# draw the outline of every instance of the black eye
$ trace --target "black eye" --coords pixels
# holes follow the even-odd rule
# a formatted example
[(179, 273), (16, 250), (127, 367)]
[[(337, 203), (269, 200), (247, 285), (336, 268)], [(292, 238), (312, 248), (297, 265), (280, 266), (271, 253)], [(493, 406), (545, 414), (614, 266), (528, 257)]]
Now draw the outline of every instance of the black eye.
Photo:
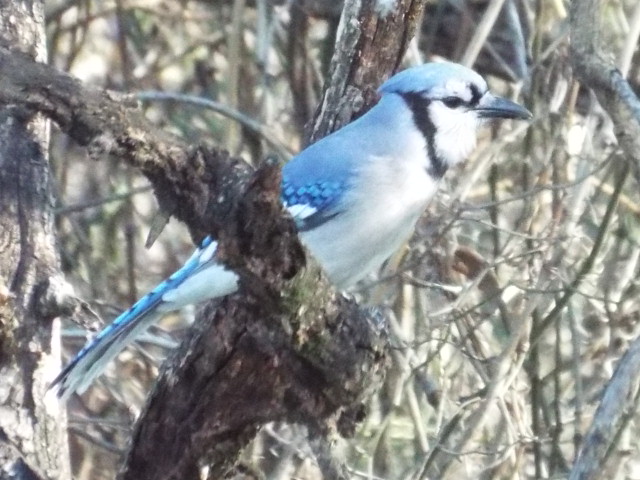
[(452, 108), (452, 109), (457, 108), (464, 104), (464, 102), (461, 98), (453, 96), (442, 99), (442, 101), (447, 107)]

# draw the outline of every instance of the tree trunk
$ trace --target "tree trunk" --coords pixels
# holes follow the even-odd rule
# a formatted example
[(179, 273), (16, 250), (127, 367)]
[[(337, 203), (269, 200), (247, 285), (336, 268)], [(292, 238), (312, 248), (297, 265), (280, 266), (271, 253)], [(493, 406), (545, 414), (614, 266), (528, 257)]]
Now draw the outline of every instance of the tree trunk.
[[(45, 404), (46, 383), (51, 371), (51, 345), (53, 320), (59, 310), (59, 286), (65, 284), (58, 279), (59, 260), (56, 253), (48, 157), (48, 121), (41, 115), (33, 115), (10, 105), (0, 109), (0, 472), (0, 478), (69, 478), (67, 444), (65, 423), (56, 401)], [(46, 60), (43, 1), (17, 2), (0, 1), (0, 45), (24, 52), (39, 61)]]

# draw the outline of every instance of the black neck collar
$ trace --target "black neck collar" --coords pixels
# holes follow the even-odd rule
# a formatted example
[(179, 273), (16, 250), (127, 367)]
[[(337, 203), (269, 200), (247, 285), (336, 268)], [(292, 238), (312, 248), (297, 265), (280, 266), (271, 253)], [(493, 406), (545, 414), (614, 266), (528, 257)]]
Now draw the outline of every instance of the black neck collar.
[(411, 111), (413, 116), (413, 120), (415, 125), (422, 134), (426, 142), (429, 166), (426, 168), (429, 175), (436, 179), (440, 179), (445, 173), (448, 167), (446, 163), (437, 153), (435, 146), (435, 142), (436, 128), (429, 115), (428, 107), (431, 101), (423, 97), (418, 93), (402, 93), (401, 96)]

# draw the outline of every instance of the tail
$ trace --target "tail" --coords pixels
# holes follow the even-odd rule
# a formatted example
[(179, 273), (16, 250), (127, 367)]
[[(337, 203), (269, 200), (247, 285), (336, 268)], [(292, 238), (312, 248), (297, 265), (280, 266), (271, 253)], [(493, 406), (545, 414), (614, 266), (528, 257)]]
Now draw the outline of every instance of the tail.
[(57, 386), (57, 395), (64, 401), (75, 391), (83, 392), (97, 376), (103, 372), (107, 364), (165, 313), (185, 306), (232, 293), (237, 289), (237, 276), (213, 260), (217, 245), (208, 236), (183, 267), (124, 312), (84, 347), (53, 381), (50, 388)]

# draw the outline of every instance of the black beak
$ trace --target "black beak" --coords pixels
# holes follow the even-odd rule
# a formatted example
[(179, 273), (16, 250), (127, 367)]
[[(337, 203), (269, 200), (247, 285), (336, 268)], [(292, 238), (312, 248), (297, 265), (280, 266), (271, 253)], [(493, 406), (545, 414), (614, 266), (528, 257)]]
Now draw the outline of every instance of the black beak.
[(511, 119), (530, 120), (533, 116), (527, 109), (520, 105), (504, 98), (495, 96), (487, 92), (475, 109), (479, 118), (488, 119), (494, 118)]

